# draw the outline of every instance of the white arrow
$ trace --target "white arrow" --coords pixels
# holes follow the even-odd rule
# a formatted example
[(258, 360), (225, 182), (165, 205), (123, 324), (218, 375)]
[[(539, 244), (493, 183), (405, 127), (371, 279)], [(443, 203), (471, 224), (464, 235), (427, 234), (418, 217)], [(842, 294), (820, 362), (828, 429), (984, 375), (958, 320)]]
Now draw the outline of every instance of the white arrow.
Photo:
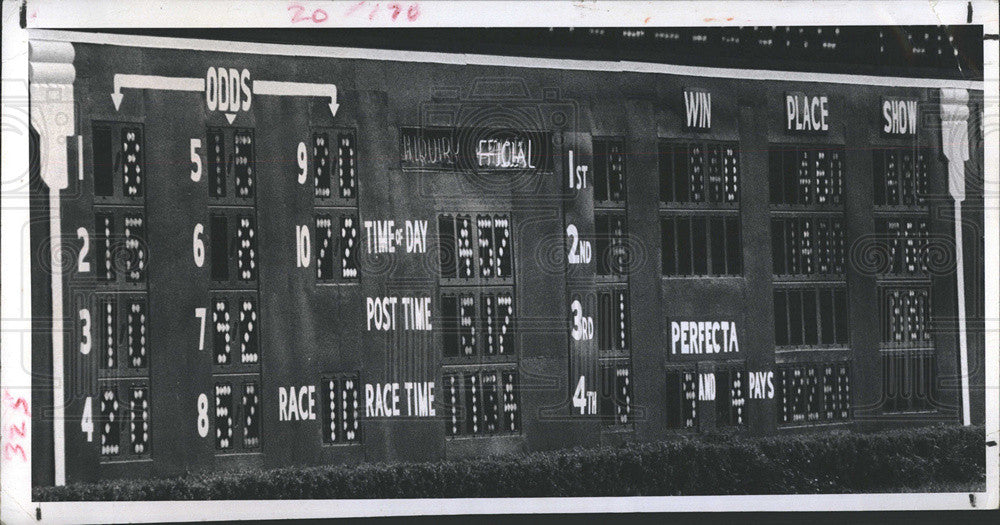
[(125, 88), (136, 89), (152, 89), (182, 91), (205, 91), (205, 80), (201, 78), (173, 77), (145, 75), (123, 74), (114, 74), (114, 89), (111, 95), (116, 111), (119, 110), (123, 97), (121, 90)]
[(337, 100), (337, 90), (336, 85), (332, 84), (301, 83), (295, 82), (267, 81), (255, 80), (253, 83), (253, 93), (261, 95), (292, 96), (304, 96), (329, 97), (330, 101), (329, 106), (332, 116), (335, 116), (339, 108)]

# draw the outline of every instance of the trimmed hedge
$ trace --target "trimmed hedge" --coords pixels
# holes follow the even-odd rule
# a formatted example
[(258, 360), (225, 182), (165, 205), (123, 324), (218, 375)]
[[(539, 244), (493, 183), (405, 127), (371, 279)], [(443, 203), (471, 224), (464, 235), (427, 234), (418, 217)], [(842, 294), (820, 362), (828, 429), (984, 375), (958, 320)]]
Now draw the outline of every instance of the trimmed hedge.
[(936, 483), (979, 483), (985, 479), (984, 428), (943, 426), (865, 433), (844, 431), (759, 438), (723, 434), (695, 436), (669, 441), (532, 453), (523, 455), (428, 463), (365, 464), (346, 466), (304, 467), (222, 473), (200, 473), (178, 478), (142, 480), (117, 480), (57, 487), (36, 487), (32, 493), (35, 501), (394, 498), (595, 496), (875, 492)]

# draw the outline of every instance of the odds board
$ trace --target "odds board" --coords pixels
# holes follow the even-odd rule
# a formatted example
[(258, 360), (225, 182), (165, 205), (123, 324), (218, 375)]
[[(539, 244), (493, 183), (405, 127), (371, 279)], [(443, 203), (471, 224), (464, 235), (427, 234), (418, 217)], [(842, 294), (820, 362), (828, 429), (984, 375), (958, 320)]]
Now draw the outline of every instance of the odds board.
[[(960, 319), (956, 270), (981, 277), (981, 229), (962, 240), (966, 267), (940, 255), (955, 249), (954, 203), (975, 201), (975, 183), (948, 173), (959, 157), (941, 136), (964, 110), (964, 131), (977, 137), (983, 92), (902, 82), (771, 76), (732, 78), (709, 68), (618, 71), (496, 59), (497, 63), (366, 57), (350, 50), (259, 45), (237, 52), (222, 42), (145, 39), (132, 44), (80, 35), (32, 41), (33, 131), (39, 157), (33, 242), (36, 321), (34, 367), (53, 379), (36, 388), (36, 451), (54, 450), (34, 463), (36, 485), (119, 477), (176, 475), (191, 470), (441, 459), (666, 438), (690, 432), (720, 431), (729, 436), (889, 425), (894, 418), (955, 422), (983, 416), (954, 386), (941, 385), (983, 352), (981, 338), (961, 339), (934, 320)], [(981, 205), (965, 217), (981, 226)]]

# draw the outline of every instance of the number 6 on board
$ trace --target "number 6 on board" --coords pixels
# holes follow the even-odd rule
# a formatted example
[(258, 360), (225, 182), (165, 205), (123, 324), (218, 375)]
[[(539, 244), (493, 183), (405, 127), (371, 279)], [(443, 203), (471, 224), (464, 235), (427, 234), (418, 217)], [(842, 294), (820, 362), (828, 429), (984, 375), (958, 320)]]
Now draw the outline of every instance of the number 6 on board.
[(200, 237), (204, 231), (204, 227), (201, 223), (197, 223), (194, 228), (193, 233), (193, 255), (194, 261), (197, 267), (203, 267), (205, 256), (205, 245)]

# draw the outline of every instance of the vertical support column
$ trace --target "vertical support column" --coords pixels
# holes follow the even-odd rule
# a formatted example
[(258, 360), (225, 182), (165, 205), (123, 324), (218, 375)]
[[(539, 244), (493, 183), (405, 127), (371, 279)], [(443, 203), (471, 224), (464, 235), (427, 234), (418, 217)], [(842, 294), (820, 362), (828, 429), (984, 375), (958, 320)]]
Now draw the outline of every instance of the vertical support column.
[(958, 321), (962, 409), (963, 426), (971, 425), (966, 313), (964, 273), (964, 260), (962, 236), (962, 203), (965, 199), (965, 163), (969, 158), (968, 118), (969, 114), (967, 89), (941, 89), (940, 98), (940, 108), (942, 131), (942, 150), (948, 162), (948, 182), (949, 192), (954, 200), (955, 216), (954, 221), (956, 256), (956, 280), (958, 308)]
[(52, 300), (53, 422), (55, 485), (65, 485), (65, 416), (63, 410), (65, 403), (63, 369), (63, 300), (60, 192), (68, 186), (67, 138), (75, 134), (75, 120), (73, 83), (76, 77), (73, 62), (75, 51), (72, 44), (65, 42), (31, 41), (29, 48), (29, 68), (31, 124), (39, 135), (39, 162), (41, 177), (50, 190), (50, 210), (49, 214)]

